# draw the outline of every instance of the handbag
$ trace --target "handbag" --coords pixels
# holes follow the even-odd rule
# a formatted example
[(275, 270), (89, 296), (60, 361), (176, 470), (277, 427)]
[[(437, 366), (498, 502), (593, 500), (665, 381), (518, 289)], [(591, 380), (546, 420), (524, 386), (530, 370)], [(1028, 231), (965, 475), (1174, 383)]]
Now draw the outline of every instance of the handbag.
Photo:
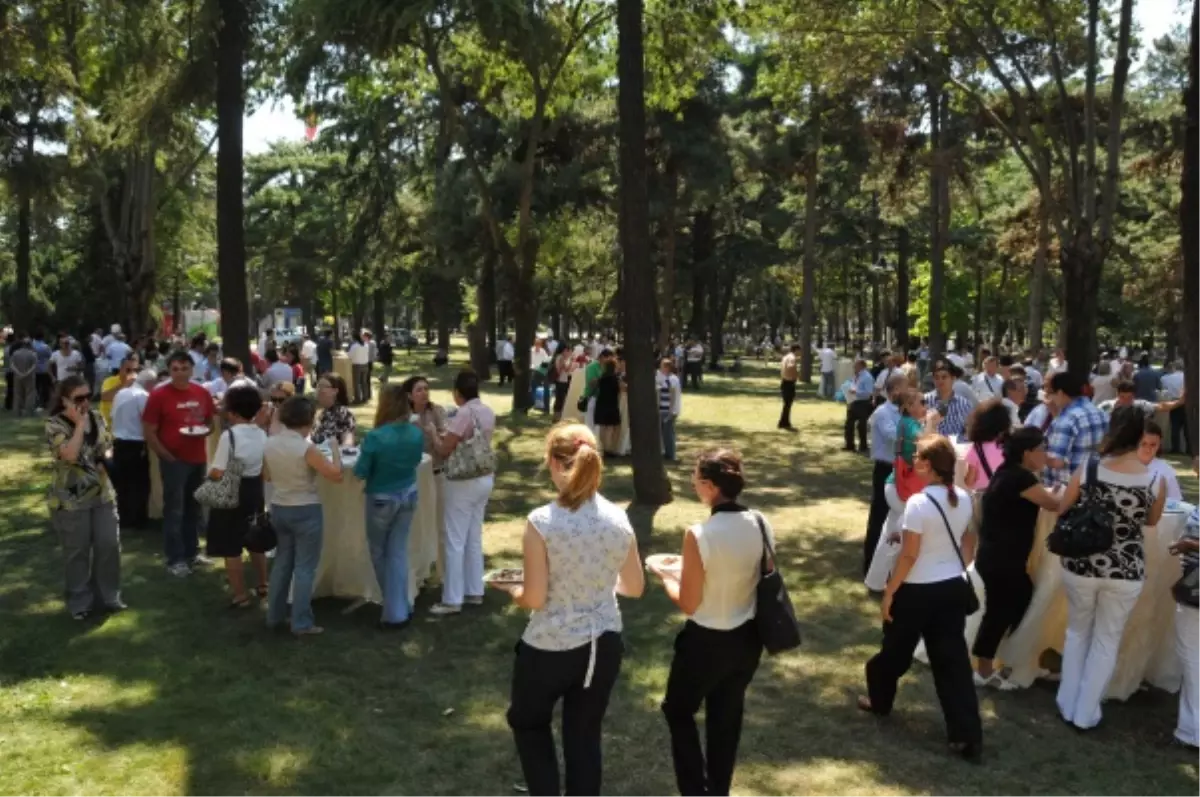
[(230, 448), (228, 462), (219, 480), (206, 479), (196, 490), (193, 496), (197, 502), (211, 509), (232, 509), (238, 507), (240, 499), (240, 489), (244, 465), (235, 458), (236, 446), (232, 427), (229, 431)]
[(251, 519), (243, 543), (247, 550), (253, 553), (265, 553), (275, 548), (278, 543), (277, 536), (269, 513), (264, 512), (254, 515)]
[(775, 654), (799, 647), (802, 641), (799, 625), (783, 579), (776, 565), (774, 553), (767, 538), (764, 521), (760, 513), (754, 512), (762, 539), (763, 550), (760, 562), (760, 578), (756, 588), (756, 606), (755, 621), (762, 643), (768, 654)]
[(954, 547), (957, 556), (963, 569), (962, 576), (961, 600), (968, 616), (972, 615), (980, 610), (981, 605), (975, 590), (974, 585), (966, 566), (958, 542), (954, 536), (946, 514), (938, 501), (927, 493), (927, 497), (942, 517), (945, 527)]
[(1200, 595), (1198, 595), (1198, 575), (1200, 575), (1200, 566), (1185, 567), (1182, 577), (1172, 585), (1172, 594), (1177, 603), (1194, 607), (1200, 607)]
[(894, 482), (899, 500), (904, 502), (912, 495), (921, 491), (924, 485), (913, 464), (909, 463), (903, 456), (903, 447), (905, 439), (903, 431), (903, 422), (900, 426), (900, 433), (897, 437), (893, 470), (895, 475)]
[(1082, 558), (1109, 550), (1114, 543), (1114, 531), (1110, 514), (1097, 498), (1097, 479), (1098, 457), (1092, 455), (1087, 465), (1087, 482), (1085, 490), (1078, 501), (1060, 516), (1053, 530), (1047, 538), (1046, 545), (1051, 552), (1066, 558)]
[(588, 405), (589, 398), (585, 396), (581, 396), (581, 397), (577, 402), (577, 409), (579, 412), (586, 413)]
[(490, 445), (483, 434), (477, 417), (472, 413), (474, 431), (470, 437), (460, 441), (445, 462), (443, 469), (447, 480), (467, 480), (491, 474), (495, 471), (495, 455)]

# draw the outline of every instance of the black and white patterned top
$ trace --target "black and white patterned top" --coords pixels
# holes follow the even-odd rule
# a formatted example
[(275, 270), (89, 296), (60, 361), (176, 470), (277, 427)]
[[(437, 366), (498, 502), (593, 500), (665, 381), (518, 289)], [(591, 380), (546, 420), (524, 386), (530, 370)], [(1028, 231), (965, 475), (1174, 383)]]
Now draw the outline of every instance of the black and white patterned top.
[[(1062, 558), (1062, 564), (1067, 571), (1077, 576), (1123, 580), (1145, 580), (1145, 562), (1143, 528), (1147, 515), (1163, 485), (1149, 473), (1135, 474), (1120, 473), (1106, 468), (1102, 459), (1097, 470), (1097, 500), (1101, 501), (1113, 522), (1114, 542), (1108, 551), (1081, 558)], [(1081, 491), (1086, 491), (1087, 474), (1085, 464), (1081, 469)], [(1086, 500), (1086, 492), (1081, 492), (1080, 501)]]

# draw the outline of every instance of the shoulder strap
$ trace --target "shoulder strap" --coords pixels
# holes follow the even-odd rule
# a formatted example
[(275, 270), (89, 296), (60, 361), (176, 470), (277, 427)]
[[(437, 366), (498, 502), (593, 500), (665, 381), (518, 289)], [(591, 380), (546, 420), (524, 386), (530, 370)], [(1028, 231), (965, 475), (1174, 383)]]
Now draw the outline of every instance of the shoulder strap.
[(763, 549), (760, 562), (760, 575), (767, 575), (775, 569), (774, 553), (771, 547), (765, 531), (765, 522), (760, 512), (752, 511), (760, 531)]
[(229, 458), (231, 462), (234, 458), (236, 449), (236, 439), (234, 433), (234, 429), (231, 425), (229, 429), (230, 451)]
[(989, 480), (994, 476), (993, 472), (988, 462), (981, 443), (976, 442), (974, 445), (975, 452), (980, 462), (982, 468), (986, 474)]
[[(938, 501), (926, 492), (926, 497), (935, 507), (943, 519), (945, 527), (950, 538), (964, 572), (967, 570), (958, 542), (954, 537), (946, 514)], [(954, 488), (947, 488), (948, 490)]]
[(1098, 471), (1099, 457), (1093, 454), (1089, 458), (1086, 468), (1087, 480), (1087, 487), (1089, 492), (1094, 491), (1098, 486)]

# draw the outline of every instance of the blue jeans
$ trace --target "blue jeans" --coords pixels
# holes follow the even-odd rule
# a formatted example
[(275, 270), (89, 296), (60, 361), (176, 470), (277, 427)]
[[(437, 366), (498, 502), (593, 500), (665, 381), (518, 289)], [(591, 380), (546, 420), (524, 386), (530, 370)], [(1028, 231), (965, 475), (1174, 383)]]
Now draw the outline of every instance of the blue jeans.
[(409, 573), (408, 550), (410, 526), (415, 512), (417, 493), (414, 488), (402, 494), (369, 494), (365, 496), (366, 533), (372, 562), (383, 597), (382, 621), (388, 623), (400, 623), (409, 619), (411, 608), (409, 601)]
[(827, 372), (821, 371), (820, 389), (819, 394), (823, 397), (829, 399), (833, 399), (835, 391), (834, 384), (834, 372)]
[(159, 461), (162, 484), (163, 508), (163, 535), (166, 561), (168, 566), (193, 560), (198, 554), (199, 531), (203, 518), (199, 505), (193, 495), (205, 478), (205, 464)]
[(287, 609), (289, 586), (292, 590), (291, 626), (293, 632), (303, 631), (315, 625), (311, 602), (317, 568), (322, 550), (323, 524), (322, 506), (317, 503), (299, 506), (287, 506), (271, 505), (271, 516), (278, 540), (278, 544), (270, 576), (268, 602), (267, 625), (272, 628), (283, 622)]
[(666, 459), (674, 461), (676, 457), (676, 428), (675, 430), (676, 418), (669, 412), (660, 411), (660, 423), (663, 447), (663, 454)]

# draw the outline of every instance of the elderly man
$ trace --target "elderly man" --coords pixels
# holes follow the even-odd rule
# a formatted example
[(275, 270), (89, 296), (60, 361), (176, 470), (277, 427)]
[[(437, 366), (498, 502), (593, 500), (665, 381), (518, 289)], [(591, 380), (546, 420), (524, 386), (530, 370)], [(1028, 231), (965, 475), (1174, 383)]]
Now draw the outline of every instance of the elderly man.
[(874, 410), (869, 422), (871, 434), (871, 454), (873, 462), (872, 481), (872, 496), (863, 550), (863, 570), (864, 576), (868, 571), (889, 511), (884, 492), (888, 478), (892, 474), (896, 452), (896, 442), (901, 416), (898, 400), (909, 388), (908, 376), (898, 372), (889, 378), (886, 385), (887, 400)]
[(854, 383), (847, 398), (847, 411), (844, 429), (845, 451), (854, 452), (854, 433), (857, 426), (859, 444), (858, 452), (868, 454), (867, 435), (868, 420), (873, 410), (872, 398), (875, 384), (864, 359), (858, 358), (854, 363)]
[(117, 494), (118, 517), (123, 528), (136, 528), (145, 524), (148, 517), (148, 500), (151, 488), (149, 461), (141, 418), (149, 397), (157, 382), (157, 375), (152, 369), (144, 369), (136, 374), (131, 384), (118, 390), (112, 402), (113, 461), (114, 465), (113, 484)]
[(978, 401), (983, 401), (1001, 398), (1004, 378), (998, 373), (999, 359), (995, 356), (988, 356), (983, 363), (983, 371), (977, 374), (972, 381), (972, 388)]

